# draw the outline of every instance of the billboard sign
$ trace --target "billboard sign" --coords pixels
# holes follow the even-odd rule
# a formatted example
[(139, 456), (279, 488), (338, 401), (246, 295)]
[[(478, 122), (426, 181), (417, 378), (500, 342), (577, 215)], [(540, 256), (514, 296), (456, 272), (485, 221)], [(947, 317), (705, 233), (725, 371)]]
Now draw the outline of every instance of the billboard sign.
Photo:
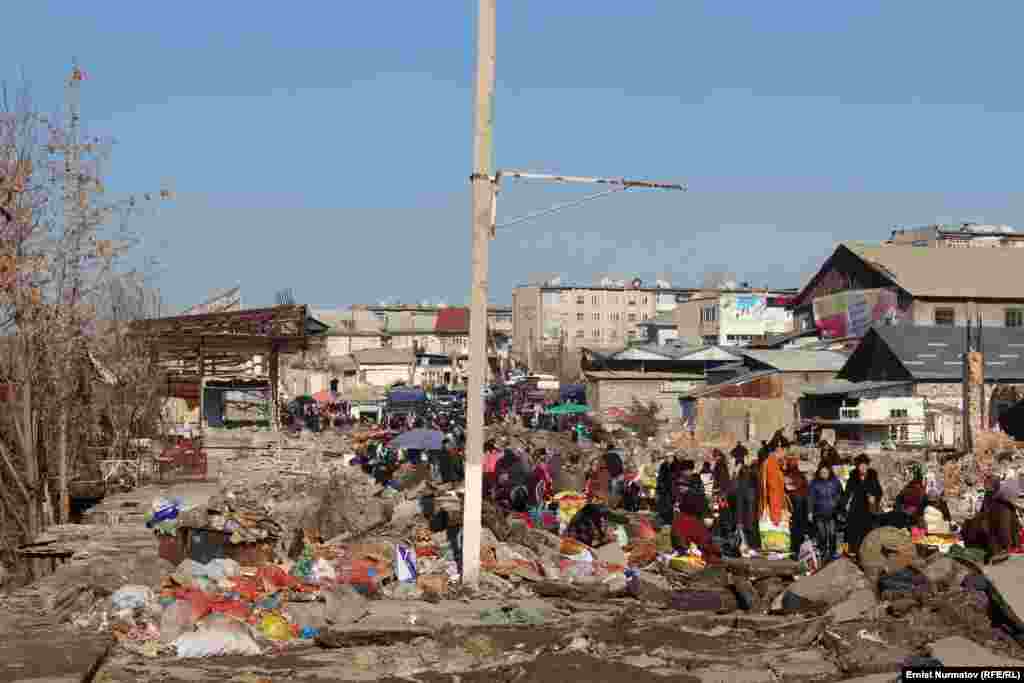
[(756, 336), (768, 334), (781, 334), (792, 330), (792, 313), (783, 307), (769, 306), (768, 296), (759, 294), (723, 294), (720, 300), (720, 324), (722, 333), (728, 335), (747, 335)]
[(894, 322), (902, 318), (902, 312), (899, 307), (897, 292), (893, 289), (871, 289), (839, 292), (814, 299), (813, 307), (816, 326), (825, 338), (862, 337), (873, 324), (881, 322)]

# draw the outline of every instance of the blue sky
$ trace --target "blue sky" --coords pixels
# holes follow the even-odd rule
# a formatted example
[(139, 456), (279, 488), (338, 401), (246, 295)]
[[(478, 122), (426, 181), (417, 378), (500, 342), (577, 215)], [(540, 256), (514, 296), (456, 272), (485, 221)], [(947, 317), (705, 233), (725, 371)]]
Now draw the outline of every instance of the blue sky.
[[(505, 230), (491, 246), (491, 299), (508, 303), (513, 285), (539, 272), (559, 272), (566, 280), (588, 281), (605, 272), (651, 279), (666, 270), (677, 284), (697, 283), (706, 269), (727, 269), (756, 285), (799, 286), (841, 239), (884, 239), (893, 225), (974, 219), (1024, 227), (1024, 199), (1016, 183), (1024, 145), (1024, 92), (1017, 85), (1017, 44), (1024, 6), (1008, 2), (747, 2), (499, 0), (495, 144), (497, 166), (589, 175), (635, 176), (686, 182), (689, 193), (626, 193)], [(165, 264), (157, 284), (171, 307), (193, 304), (215, 288), (241, 283), (246, 304), (270, 303), (276, 290), (290, 286), (300, 302), (333, 307), (388, 298), (465, 302), (469, 284), (469, 191), (475, 5), (471, 0), (377, 3), (300, 1), (282, 4), (73, 2), (36, 0), (8, 7), (4, 22), (25, 27), (0, 41), (0, 59), (13, 79), (23, 69), (44, 109), (56, 109), (70, 60), (76, 56), (90, 77), (83, 90), (83, 113), (90, 132), (118, 138), (107, 184), (113, 193), (152, 190), (170, 181), (177, 201), (135, 224), (145, 252)], [(591, 189), (508, 184), (500, 199), (500, 214), (505, 219), (582, 195)]]

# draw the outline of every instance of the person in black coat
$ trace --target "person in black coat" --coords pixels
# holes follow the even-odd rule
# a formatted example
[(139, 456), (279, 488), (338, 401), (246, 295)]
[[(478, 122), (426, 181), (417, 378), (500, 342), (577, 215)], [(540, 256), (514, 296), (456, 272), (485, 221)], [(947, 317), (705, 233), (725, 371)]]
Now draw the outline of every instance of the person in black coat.
[(656, 482), (656, 496), (655, 500), (658, 524), (663, 526), (672, 524), (674, 517), (673, 488), (672, 463), (666, 459), (659, 467)]
[(840, 510), (846, 510), (847, 518), (845, 538), (848, 546), (848, 551), (851, 556), (856, 555), (864, 538), (875, 527), (875, 518), (882, 496), (882, 491), (879, 481), (877, 471), (870, 467), (870, 458), (865, 454), (860, 454), (854, 461), (855, 468), (848, 479), (840, 506)]

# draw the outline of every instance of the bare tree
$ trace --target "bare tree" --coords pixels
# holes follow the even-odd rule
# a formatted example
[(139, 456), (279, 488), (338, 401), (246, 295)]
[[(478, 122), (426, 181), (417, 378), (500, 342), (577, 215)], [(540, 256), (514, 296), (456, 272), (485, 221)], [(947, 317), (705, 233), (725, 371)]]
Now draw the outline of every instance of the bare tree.
[[(68, 444), (83, 444), (92, 427), (88, 401), (98, 371), (90, 349), (96, 330), (98, 295), (120, 257), (136, 243), (125, 229), (125, 218), (137, 212), (146, 199), (166, 198), (164, 193), (129, 198), (121, 202), (104, 200), (99, 168), (107, 147), (94, 138), (80, 141), (76, 108), (65, 122), (43, 116), (34, 108), (27, 84), (12, 92), (5, 87), (0, 96), (0, 198), (5, 210), (0, 217), (0, 330), (5, 334), (0, 369), (6, 388), (0, 395), (0, 501), (24, 538), (32, 538), (53, 519), (65, 520), (69, 509), (69, 481), (74, 454)], [(58, 505), (54, 505), (49, 482), (56, 480)], [(68, 84), (76, 85), (82, 74), (75, 68)]]

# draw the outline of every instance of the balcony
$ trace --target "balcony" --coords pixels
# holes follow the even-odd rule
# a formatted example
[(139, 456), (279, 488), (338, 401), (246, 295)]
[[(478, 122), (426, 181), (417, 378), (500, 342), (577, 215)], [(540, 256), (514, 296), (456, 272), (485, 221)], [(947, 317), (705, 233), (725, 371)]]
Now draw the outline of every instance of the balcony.
[(861, 419), (861, 413), (858, 407), (841, 407), (839, 416), (840, 420), (848, 420), (855, 421)]

